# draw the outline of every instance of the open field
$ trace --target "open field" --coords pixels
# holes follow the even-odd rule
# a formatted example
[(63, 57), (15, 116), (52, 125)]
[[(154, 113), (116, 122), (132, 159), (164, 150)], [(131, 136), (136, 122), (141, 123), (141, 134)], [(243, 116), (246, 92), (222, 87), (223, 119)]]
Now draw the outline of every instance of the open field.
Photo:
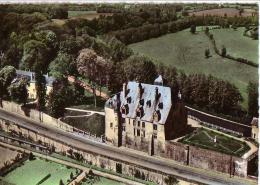
[[(241, 141), (235, 139), (218, 133), (207, 129), (201, 128), (197, 129), (197, 130), (181, 139), (180, 142), (191, 145), (199, 146), (200, 147), (221, 152), (238, 156), (241, 156), (250, 149), (248, 145), (245, 143)], [(216, 138), (216, 144), (214, 141), (215, 136)]]
[[(218, 9), (213, 9), (205, 10), (194, 12), (190, 12), (189, 15), (201, 16), (211, 15), (212, 16), (220, 16), (224, 17), (225, 13), (226, 14), (228, 18), (229, 17), (239, 16), (239, 10), (235, 8), (222, 8)], [(245, 9), (243, 13), (240, 15), (244, 17), (252, 16), (252, 13), (256, 11), (255, 10), (249, 9)]]
[(95, 11), (68, 11), (68, 18), (73, 18), (71, 19), (78, 18), (82, 18), (86, 19), (91, 20), (95, 18), (99, 18), (101, 15), (104, 16), (110, 16), (114, 14), (110, 13), (98, 13)]
[(68, 168), (65, 166), (54, 162), (48, 161), (46, 161), (43, 159), (36, 158), (35, 160), (31, 161), (26, 161), (25, 164), (9, 173), (4, 177), (3, 178), (4, 181), (18, 185), (34, 185), (36, 184), (49, 174), (51, 174), (51, 176), (44, 181), (41, 185), (58, 185), (61, 178), (66, 185), (68, 179), (70, 178), (70, 174), (72, 171), (75, 176), (76, 169), (72, 168)]
[[(258, 70), (257, 68), (228, 59), (223, 58), (215, 54), (213, 47), (208, 38), (203, 32), (199, 32), (193, 35), (188, 29), (182, 31), (175, 33), (165, 35), (160, 37), (129, 45), (133, 50), (136, 53), (142, 54), (152, 58), (155, 63), (162, 63), (166, 65), (170, 65), (174, 66), (179, 70), (183, 70), (186, 74), (203, 73), (201, 74), (211, 75), (221, 79), (226, 80), (232, 83), (238, 87), (244, 99), (242, 105), (245, 109), (247, 106), (247, 93), (246, 89), (249, 81), (258, 82)], [(210, 58), (205, 58), (205, 49), (209, 48), (211, 56)], [(257, 57), (257, 52), (253, 55)], [(243, 47), (243, 44), (240, 44), (240, 47)], [(241, 37), (245, 37), (242, 34)], [(254, 43), (253, 39), (251, 43)], [(228, 52), (230, 50), (227, 48)]]
[(13, 151), (9, 149), (5, 148), (4, 148), (0, 146), (0, 169), (3, 167), (5, 162), (10, 162), (11, 164), (14, 158), (15, 160), (15, 156), (16, 157), (18, 153), (17, 151)]
[(243, 35), (245, 28), (241, 27), (236, 30), (236, 31), (232, 29), (216, 29), (209, 31), (213, 34), (216, 41), (217, 47), (219, 49), (221, 49), (223, 45), (225, 46), (227, 50), (227, 54), (228, 54), (237, 58), (239, 58), (238, 57), (247, 59), (254, 62), (254, 63), (258, 64), (258, 40), (254, 40), (251, 38), (244, 36)]

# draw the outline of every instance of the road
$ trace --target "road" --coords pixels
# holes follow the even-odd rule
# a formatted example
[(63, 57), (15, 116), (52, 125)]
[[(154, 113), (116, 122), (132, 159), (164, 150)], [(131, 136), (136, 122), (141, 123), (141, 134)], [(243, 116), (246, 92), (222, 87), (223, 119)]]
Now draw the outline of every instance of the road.
[(229, 178), (229, 174), (224, 174), (213, 171), (200, 169), (182, 165), (174, 161), (169, 159), (151, 156), (141, 152), (132, 150), (122, 147), (119, 148), (107, 145), (106, 144), (93, 141), (80, 137), (72, 133), (66, 132), (54, 127), (48, 126), (29, 119), (20, 115), (4, 111), (5, 110), (0, 109), (0, 117), (16, 123), (19, 125), (25, 125), (40, 134), (42, 134), (60, 141), (68, 143), (73, 146), (76, 146), (81, 149), (89, 151), (121, 161), (151, 169), (151, 170), (160, 171), (167, 174), (171, 174), (182, 178), (206, 184), (214, 184), (218, 185), (222, 184), (245, 185), (256, 184), (256, 181), (249, 180), (244, 178), (235, 177)]

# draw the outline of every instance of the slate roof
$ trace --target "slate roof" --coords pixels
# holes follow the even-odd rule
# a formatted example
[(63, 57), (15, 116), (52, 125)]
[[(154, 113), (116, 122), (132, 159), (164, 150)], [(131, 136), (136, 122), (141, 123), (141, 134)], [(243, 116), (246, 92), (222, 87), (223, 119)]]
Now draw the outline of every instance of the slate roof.
[[(172, 105), (171, 96), (171, 91), (170, 87), (167, 87), (159, 85), (155, 85), (140, 83), (143, 91), (141, 98), (139, 96), (139, 83), (134, 81), (126, 83), (125, 91), (127, 92), (125, 97), (124, 90), (119, 93), (106, 102), (106, 106), (112, 107), (116, 109), (119, 108), (122, 114), (122, 117), (127, 118), (131, 118), (136, 119), (141, 121), (152, 122), (161, 124), (165, 124), (170, 111)], [(159, 114), (159, 118), (158, 123), (154, 118), (153, 120), (153, 115), (156, 111), (158, 116)], [(118, 101), (117, 96), (120, 96), (120, 100), (121, 104), (120, 109), (117, 105)], [(158, 90), (159, 97), (156, 101), (156, 87)], [(143, 113), (140, 117), (138, 114), (138, 108)], [(123, 108), (126, 111), (122, 111)]]
[[(27, 71), (20, 70), (16, 70), (16, 73), (18, 78), (20, 77), (24, 77), (29, 78), (27, 79), (31, 82), (29, 83), (34, 83), (35, 81), (35, 72)], [(55, 80), (55, 78), (51, 76), (48, 76), (47, 74), (45, 75), (44, 75), (46, 82), (46, 83), (48, 86), (52, 86), (52, 85)]]

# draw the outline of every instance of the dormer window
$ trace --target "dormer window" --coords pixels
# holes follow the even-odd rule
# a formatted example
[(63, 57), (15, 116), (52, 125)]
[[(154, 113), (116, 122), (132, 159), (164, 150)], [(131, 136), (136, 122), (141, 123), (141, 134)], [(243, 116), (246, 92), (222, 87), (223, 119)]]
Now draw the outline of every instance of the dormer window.
[(144, 99), (141, 99), (139, 102), (139, 103), (142, 107), (144, 104)]
[(121, 113), (127, 115), (129, 112), (129, 107), (127, 103), (125, 106), (124, 104), (121, 108)]
[(150, 109), (151, 105), (151, 100), (148, 100), (146, 103), (146, 104)]
[(144, 116), (144, 112), (143, 107), (139, 107), (138, 109), (137, 107), (136, 113), (137, 117), (141, 117), (140, 118)]
[(159, 109), (163, 109), (163, 102), (160, 102), (158, 105)]
[(161, 115), (160, 110), (156, 110), (158, 111), (155, 111), (153, 115), (153, 119), (155, 122), (159, 122), (161, 118)]
[(131, 97), (128, 97), (127, 99), (127, 103), (129, 103), (130, 105), (131, 101)]

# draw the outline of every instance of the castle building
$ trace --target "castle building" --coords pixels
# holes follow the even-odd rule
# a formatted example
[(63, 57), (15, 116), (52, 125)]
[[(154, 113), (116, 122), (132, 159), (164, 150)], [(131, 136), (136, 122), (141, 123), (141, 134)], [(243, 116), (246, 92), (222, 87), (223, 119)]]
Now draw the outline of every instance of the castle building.
[(165, 143), (167, 140), (171, 140), (180, 136), (185, 131), (187, 124), (187, 113), (183, 104), (180, 99), (173, 104), (172, 97), (171, 88), (163, 86), (163, 81), (161, 75), (155, 80), (154, 85), (141, 83), (133, 81), (123, 84), (123, 90), (115, 95), (106, 102), (105, 107), (105, 134), (107, 143), (110, 143), (116, 146), (123, 146), (146, 152), (152, 155), (165, 152)]
[[(21, 78), (27, 78), (28, 80), (28, 84), (27, 88), (28, 92), (28, 98), (31, 99), (36, 99), (36, 89), (35, 82), (36, 84), (35, 77), (35, 73), (30, 71), (16, 70), (17, 77), (16, 78), (16, 79)], [(54, 87), (52, 86), (55, 79), (54, 77), (48, 76), (48, 74), (47, 74), (45, 75), (44, 75), (46, 82), (46, 94), (48, 95), (52, 89)]]

